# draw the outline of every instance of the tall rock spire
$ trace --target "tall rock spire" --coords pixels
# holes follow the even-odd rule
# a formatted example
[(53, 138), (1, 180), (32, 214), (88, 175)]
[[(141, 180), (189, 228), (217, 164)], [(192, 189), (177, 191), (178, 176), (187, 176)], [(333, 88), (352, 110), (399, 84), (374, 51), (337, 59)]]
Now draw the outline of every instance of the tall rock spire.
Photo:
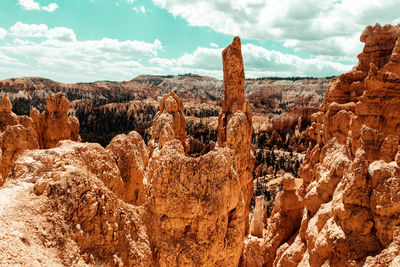
[[(244, 89), (245, 79), (243, 61), (241, 50), (241, 43), (239, 37), (235, 37), (231, 45), (224, 49), (222, 56), (223, 61), (224, 81), (225, 90), (222, 105), (222, 112), (219, 117), (218, 128), (218, 146), (223, 147), (228, 147), (233, 150), (236, 157), (236, 165), (235, 167), (238, 172), (242, 191), (243, 191), (245, 204), (245, 219), (249, 214), (249, 204), (253, 194), (253, 184), (252, 173), (254, 166), (254, 160), (253, 149), (251, 143), (251, 138), (253, 131), (252, 120), (252, 116), (249, 102), (244, 97)], [(247, 235), (249, 228), (249, 221), (246, 219), (245, 232)]]

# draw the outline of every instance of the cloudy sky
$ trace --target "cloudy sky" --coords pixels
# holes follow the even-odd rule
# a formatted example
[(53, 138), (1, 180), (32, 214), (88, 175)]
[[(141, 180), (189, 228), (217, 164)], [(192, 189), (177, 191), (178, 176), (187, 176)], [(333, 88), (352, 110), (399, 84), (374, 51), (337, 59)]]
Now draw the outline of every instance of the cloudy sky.
[(246, 77), (279, 76), (326, 76), (335, 75), (348, 71), (357, 61), (357, 55), (363, 49), (358, 37), (367, 25), (400, 23), (399, 0), (198, 0), (194, 1), (186, 0), (0, 0), (0, 79), (25, 76), (40, 76), (64, 82), (107, 80), (129, 80), (140, 74), (173, 74), (196, 73), (222, 79), (221, 51), (232, 41), (233, 35), (241, 36)]

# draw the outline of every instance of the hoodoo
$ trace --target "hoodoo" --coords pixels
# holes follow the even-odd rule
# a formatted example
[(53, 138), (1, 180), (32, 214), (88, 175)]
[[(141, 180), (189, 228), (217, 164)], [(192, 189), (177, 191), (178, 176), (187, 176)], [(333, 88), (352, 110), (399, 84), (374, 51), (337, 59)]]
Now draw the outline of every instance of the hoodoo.
[[(241, 50), (241, 42), (239, 37), (235, 37), (231, 45), (224, 49), (222, 54), (223, 60), (224, 82), (225, 89), (224, 96), (222, 103), (222, 112), (219, 117), (218, 122), (218, 145), (221, 147), (227, 146), (234, 151), (236, 156), (235, 167), (238, 173), (242, 191), (244, 195), (245, 207), (245, 217), (249, 218), (249, 205), (254, 189), (252, 173), (254, 166), (254, 160), (253, 149), (251, 143), (251, 138), (253, 131), (251, 107), (249, 103), (244, 96), (244, 87), (245, 79), (243, 62)], [(246, 218), (245, 233), (247, 234), (249, 230), (249, 220)]]
[[(149, 185), (148, 198), (150, 243), (156, 252), (153, 256), (159, 266), (237, 266), (242, 252), (244, 236), (248, 228), (248, 205), (253, 192), (251, 171), (253, 164), (250, 144), (252, 131), (251, 116), (248, 102), (244, 102), (244, 76), (239, 37), (235, 37), (234, 41), (223, 53), (225, 90), (224, 107), (219, 120), (219, 136), (217, 148), (195, 159), (185, 155), (186, 146), (184, 128), (182, 101), (172, 93), (165, 95), (160, 101), (160, 111), (155, 117), (153, 124), (153, 135), (151, 143), (153, 150), (147, 170), (147, 181)], [(236, 68), (242, 74), (239, 78), (236, 74)]]

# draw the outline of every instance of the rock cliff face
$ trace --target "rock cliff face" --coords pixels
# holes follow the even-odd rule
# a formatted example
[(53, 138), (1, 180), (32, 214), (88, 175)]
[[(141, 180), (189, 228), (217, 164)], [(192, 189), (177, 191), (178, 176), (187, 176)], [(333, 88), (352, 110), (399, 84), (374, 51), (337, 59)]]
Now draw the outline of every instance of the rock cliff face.
[(400, 245), (399, 241), (400, 205), (399, 161), (400, 111), (400, 64), (398, 55), (400, 40), (400, 26), (378, 25), (366, 27), (360, 38), (366, 45), (363, 51), (358, 57), (360, 63), (349, 72), (340, 76), (332, 81), (326, 92), (324, 101), (319, 108), (319, 112), (312, 115), (312, 125), (307, 130), (312, 139), (312, 144), (307, 151), (306, 160), (300, 171), (301, 185), (297, 187), (285, 186), (284, 192), (278, 197), (273, 214), (268, 220), (264, 238), (247, 244), (245, 255), (250, 255), (247, 262), (255, 261), (253, 254), (262, 255), (265, 266), (395, 266), (399, 263)]
[(112, 139), (107, 148), (112, 154), (120, 170), (122, 179), (125, 184), (124, 200), (128, 203), (136, 205), (142, 205), (145, 201), (147, 195), (145, 189), (143, 182), (145, 171), (149, 158), (149, 153), (148, 149), (140, 135), (136, 132), (132, 131), (127, 135), (119, 135)]
[(183, 113), (184, 109), (182, 100), (172, 92), (163, 96), (160, 102), (159, 107), (160, 111), (156, 114), (153, 120), (152, 138), (149, 145), (151, 152), (158, 146), (158, 148), (162, 148), (166, 142), (175, 139), (179, 140), (182, 143), (185, 153), (188, 149), (188, 145), (186, 142), (186, 122)]

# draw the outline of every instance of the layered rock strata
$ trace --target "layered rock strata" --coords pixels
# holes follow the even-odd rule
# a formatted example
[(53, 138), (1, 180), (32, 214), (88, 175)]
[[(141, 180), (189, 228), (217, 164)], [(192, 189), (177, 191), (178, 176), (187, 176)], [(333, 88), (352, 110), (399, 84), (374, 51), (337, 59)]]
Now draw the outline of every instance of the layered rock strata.
[[(247, 246), (245, 254), (251, 257), (250, 248), (255, 247), (267, 266), (398, 266), (400, 250), (399, 236), (400, 210), (399, 153), (400, 119), (400, 63), (399, 59), (400, 25), (395, 26), (389, 25), (382, 26), (378, 25), (366, 27), (359, 39), (366, 44), (363, 51), (358, 57), (360, 62), (351, 71), (334, 79), (328, 87), (324, 101), (319, 108), (319, 112), (312, 115), (312, 126), (307, 130), (312, 139), (305, 161), (300, 171), (302, 185), (291, 193), (286, 187), (283, 193), (278, 199), (273, 213), (267, 222), (267, 232), (262, 241)], [(282, 211), (275, 211), (279, 205)]]

